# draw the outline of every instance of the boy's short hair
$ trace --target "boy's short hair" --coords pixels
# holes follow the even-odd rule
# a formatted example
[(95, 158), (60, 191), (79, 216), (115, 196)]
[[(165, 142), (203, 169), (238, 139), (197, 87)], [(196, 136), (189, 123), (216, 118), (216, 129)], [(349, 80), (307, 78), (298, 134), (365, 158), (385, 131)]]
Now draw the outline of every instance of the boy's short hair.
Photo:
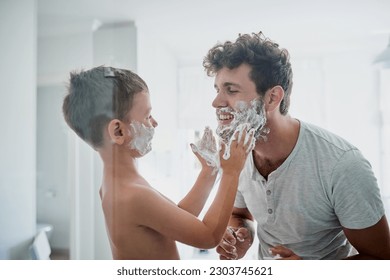
[(113, 119), (117, 119), (125, 121), (125, 117), (131, 108), (134, 95), (145, 90), (149, 90), (144, 80), (130, 70), (118, 69), (110, 67), (99, 66), (90, 70), (70, 73), (68, 92), (64, 99), (62, 108), (65, 120), (71, 129), (81, 138), (95, 149), (101, 147), (103, 143), (103, 128)]

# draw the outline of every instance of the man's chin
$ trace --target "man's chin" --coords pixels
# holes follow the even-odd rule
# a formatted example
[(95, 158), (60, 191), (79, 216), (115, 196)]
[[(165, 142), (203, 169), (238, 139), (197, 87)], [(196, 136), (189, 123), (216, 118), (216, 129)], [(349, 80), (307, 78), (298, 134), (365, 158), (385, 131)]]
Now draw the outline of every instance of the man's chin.
[(225, 143), (228, 143), (233, 134), (234, 130), (230, 126), (226, 125), (219, 125), (216, 130), (216, 133), (220, 140), (221, 140)]

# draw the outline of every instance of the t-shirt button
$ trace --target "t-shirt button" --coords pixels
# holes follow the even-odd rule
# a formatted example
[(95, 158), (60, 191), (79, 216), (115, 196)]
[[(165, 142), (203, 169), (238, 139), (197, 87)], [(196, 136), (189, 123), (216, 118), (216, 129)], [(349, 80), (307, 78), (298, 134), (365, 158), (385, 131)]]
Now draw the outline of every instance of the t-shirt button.
[(267, 190), (266, 193), (268, 195), (272, 194), (271, 193), (271, 190)]
[(268, 213), (271, 214), (273, 213), (273, 210), (272, 209), (268, 209)]

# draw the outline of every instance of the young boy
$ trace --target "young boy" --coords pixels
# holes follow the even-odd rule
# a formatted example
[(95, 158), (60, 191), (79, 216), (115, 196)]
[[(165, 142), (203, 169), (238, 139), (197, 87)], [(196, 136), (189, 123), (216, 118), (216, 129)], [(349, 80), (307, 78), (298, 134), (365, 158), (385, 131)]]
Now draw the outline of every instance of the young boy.
[[(223, 144), (219, 158), (219, 164), (222, 172), (219, 189), (214, 200), (202, 221), (196, 217), (202, 209), (215, 181), (216, 175), (211, 166), (196, 151), (195, 153), (201, 162), (202, 169), (192, 189), (180, 203), (176, 205), (150, 186), (138, 171), (136, 160), (151, 150), (151, 142), (157, 122), (151, 115), (151, 106), (147, 84), (132, 71), (106, 67), (99, 67), (78, 73), (71, 73), (69, 91), (63, 102), (63, 111), (66, 122), (78, 135), (98, 152), (104, 164), (102, 185), (100, 191), (100, 195), (113, 257), (115, 259), (180, 259), (175, 240), (199, 248), (211, 248), (216, 246), (221, 239), (230, 217), (240, 174), (253, 141), (253, 131), (247, 132), (243, 129), (235, 134), (236, 138), (226, 148)], [(225, 149), (230, 149), (230, 157), (226, 160), (221, 157)]]

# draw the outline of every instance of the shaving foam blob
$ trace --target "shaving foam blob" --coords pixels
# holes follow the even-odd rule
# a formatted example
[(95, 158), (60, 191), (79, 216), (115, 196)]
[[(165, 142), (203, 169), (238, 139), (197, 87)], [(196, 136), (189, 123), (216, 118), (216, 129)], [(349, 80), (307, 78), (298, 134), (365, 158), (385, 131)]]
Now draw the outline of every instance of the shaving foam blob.
[(130, 124), (130, 128), (131, 134), (133, 138), (129, 144), (130, 148), (138, 151), (141, 156), (143, 156), (152, 150), (152, 146), (151, 144), (154, 134), (154, 127), (147, 127), (143, 124), (139, 122), (133, 120)]

